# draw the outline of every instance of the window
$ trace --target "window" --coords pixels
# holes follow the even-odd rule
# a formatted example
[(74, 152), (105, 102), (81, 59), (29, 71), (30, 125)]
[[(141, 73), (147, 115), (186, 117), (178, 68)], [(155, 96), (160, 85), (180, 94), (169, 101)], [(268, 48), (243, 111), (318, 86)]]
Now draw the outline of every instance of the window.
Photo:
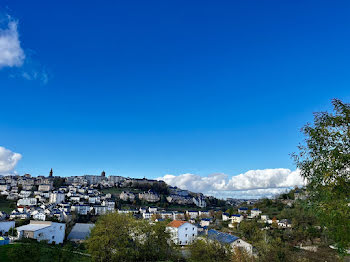
[(186, 237), (189, 235), (185, 234), (185, 238)]
[(62, 229), (62, 226), (60, 226), (60, 229)]
[(192, 234), (192, 236), (195, 236), (195, 234)]
[(185, 228), (185, 230), (188, 230), (188, 228)]
[(179, 242), (181, 246), (182, 242), (182, 241)]
[(193, 226), (193, 232), (195, 228)]

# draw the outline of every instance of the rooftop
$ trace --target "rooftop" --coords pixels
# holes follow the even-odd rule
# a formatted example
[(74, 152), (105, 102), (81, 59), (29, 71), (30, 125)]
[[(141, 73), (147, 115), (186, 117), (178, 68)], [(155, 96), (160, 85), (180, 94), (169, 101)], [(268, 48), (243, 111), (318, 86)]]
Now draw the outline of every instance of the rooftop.
[(186, 223), (188, 222), (184, 221), (175, 220), (171, 222), (166, 226), (170, 227), (174, 227), (177, 228), (181, 226)]

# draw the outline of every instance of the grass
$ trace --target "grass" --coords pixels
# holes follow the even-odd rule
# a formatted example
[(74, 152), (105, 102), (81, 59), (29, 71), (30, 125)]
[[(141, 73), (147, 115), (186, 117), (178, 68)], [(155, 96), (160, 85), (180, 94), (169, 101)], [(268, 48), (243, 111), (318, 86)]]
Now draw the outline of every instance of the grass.
[(0, 261), (9, 261), (9, 259), (7, 255), (8, 250), (12, 248), (13, 245), (2, 245), (4, 246), (0, 246)]
[[(35, 248), (40, 246), (37, 242), (36, 244), (22, 243), (17, 242), (17, 243), (6, 245), (0, 246), (0, 261), (4, 261), (11, 262), (11, 261), (7, 254), (10, 250), (19, 246), (20, 245), (31, 245), (31, 248)], [(78, 250), (76, 250), (72, 252), (70, 251), (66, 251), (71, 253), (70, 254), (70, 261), (75, 262), (91, 262), (91, 258), (89, 256), (83, 255), (86, 252)], [(49, 245), (42, 247), (43, 244), (39, 244), (41, 245), (40, 257), (40, 261), (50, 261), (55, 262), (56, 260), (52, 256), (52, 250), (53, 246)], [(26, 261), (31, 258), (25, 257)], [(66, 250), (64, 245), (62, 250)]]

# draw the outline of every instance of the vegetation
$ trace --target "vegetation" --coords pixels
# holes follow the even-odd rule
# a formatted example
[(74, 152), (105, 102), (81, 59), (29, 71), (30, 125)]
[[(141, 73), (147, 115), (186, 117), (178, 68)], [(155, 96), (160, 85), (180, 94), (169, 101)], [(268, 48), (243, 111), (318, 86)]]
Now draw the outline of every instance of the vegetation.
[(17, 262), (17, 261), (30, 262), (90, 262), (90, 256), (81, 250), (75, 248), (69, 244), (63, 245), (50, 245), (45, 242), (38, 242), (34, 240), (26, 240), (10, 245), (0, 246), (0, 261)]
[(100, 217), (95, 226), (91, 232), (90, 237), (87, 241), (88, 250), (92, 257), (93, 261), (164, 261), (174, 259), (179, 255), (175, 247), (170, 240), (170, 234), (166, 232), (166, 224), (159, 222), (155, 224), (151, 224), (147, 221), (143, 220), (137, 220), (129, 215), (115, 213), (111, 213)]
[(5, 213), (9, 214), (11, 213), (13, 209), (15, 209), (16, 206), (14, 201), (8, 200), (7, 201), (6, 196), (1, 195), (0, 198), (0, 211), (7, 212)]
[(346, 249), (350, 247), (350, 209), (348, 205), (350, 197), (350, 104), (346, 104), (339, 100), (333, 99), (334, 113), (322, 112), (314, 114), (314, 123), (305, 125), (302, 130), (305, 136), (305, 143), (299, 146), (300, 154), (293, 154), (298, 167), (301, 171), (301, 175), (307, 180), (307, 190), (313, 211), (319, 218), (322, 225), (327, 229), (326, 232), (329, 238), (333, 240), (340, 253), (344, 253)]

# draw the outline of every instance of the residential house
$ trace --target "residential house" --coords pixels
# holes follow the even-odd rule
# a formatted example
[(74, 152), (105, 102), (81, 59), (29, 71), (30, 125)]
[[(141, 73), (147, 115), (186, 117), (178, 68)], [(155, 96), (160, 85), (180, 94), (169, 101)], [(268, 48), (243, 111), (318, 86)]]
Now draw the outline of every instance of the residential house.
[(238, 208), (238, 213), (242, 214), (241, 213), (247, 214), (246, 213), (248, 212), (248, 208), (246, 207), (242, 207)]
[(196, 238), (198, 234), (198, 227), (185, 221), (174, 220), (167, 225), (166, 230), (171, 233), (171, 238), (174, 243), (178, 245), (187, 245), (192, 243)]
[(257, 208), (253, 208), (251, 211), (251, 213), (250, 217), (252, 218), (259, 217), (259, 215), (263, 212)]
[(229, 245), (232, 249), (236, 248), (240, 248), (245, 250), (248, 254), (252, 255), (253, 253), (253, 249), (252, 245), (243, 240), (236, 236), (226, 233), (220, 232), (212, 229), (208, 231), (208, 239), (213, 241), (217, 241), (222, 244), (225, 245)]

